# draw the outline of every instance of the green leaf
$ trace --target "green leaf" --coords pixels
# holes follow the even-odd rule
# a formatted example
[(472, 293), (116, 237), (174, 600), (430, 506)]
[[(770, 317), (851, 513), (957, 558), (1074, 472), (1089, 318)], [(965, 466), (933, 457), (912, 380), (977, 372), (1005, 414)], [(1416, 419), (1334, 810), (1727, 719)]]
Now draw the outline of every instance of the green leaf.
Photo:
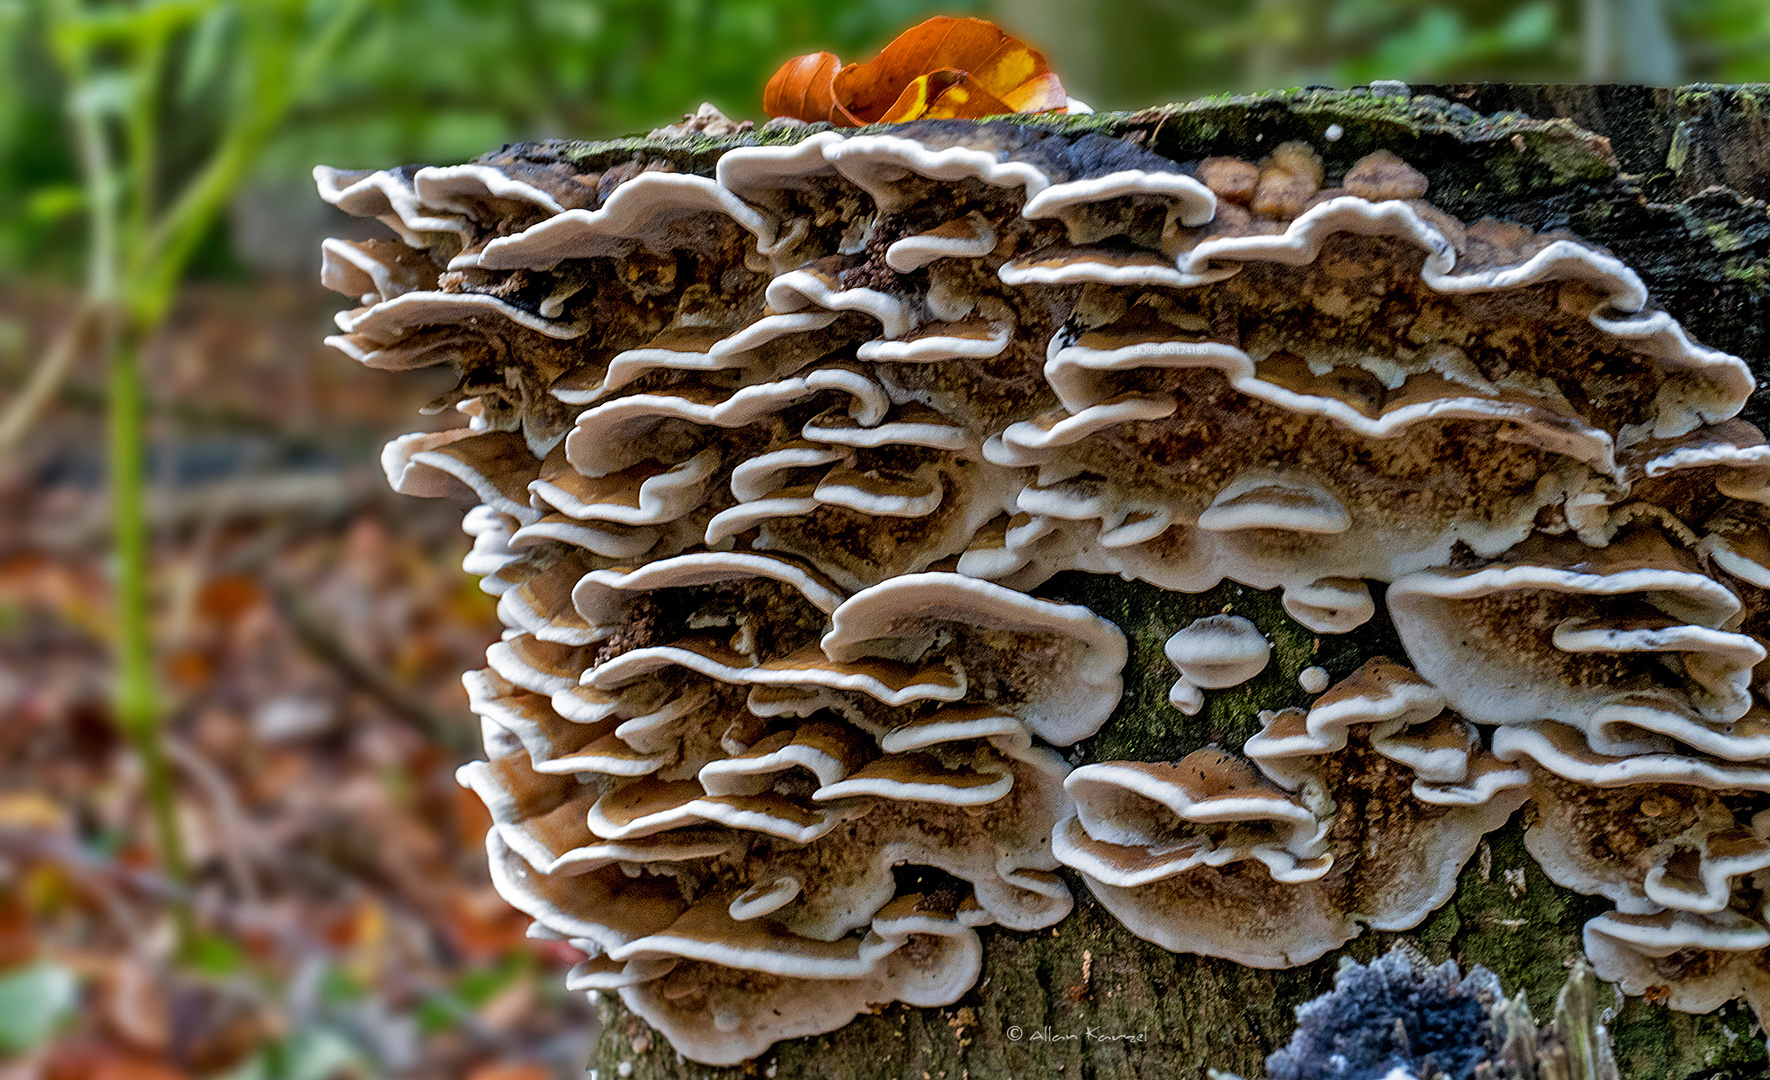
[(246, 955), (239, 945), (230, 939), (215, 934), (201, 934), (193, 937), (188, 946), (187, 960), (191, 967), (203, 973), (216, 976), (226, 976), (238, 973), (246, 967)]
[(152, 0), (147, 3), (129, 6), (108, 6), (80, 13), (58, 25), (59, 43), (66, 47), (85, 48), (96, 46), (141, 46), (164, 40), (202, 17), (218, 0)]
[(178, 99), (181, 104), (190, 105), (214, 81), (221, 70), (229, 38), (236, 21), (236, 8), (231, 4), (226, 4), (206, 14), (192, 32), (180, 75)]
[(321, 976), (319, 991), (320, 999), (330, 1005), (342, 1006), (362, 999), (367, 995), (368, 989), (360, 979), (335, 966), (328, 966)]
[(451, 996), (430, 995), (420, 1000), (415, 1010), (415, 1016), (421, 1032), (426, 1035), (436, 1035), (453, 1029), (467, 1011), (462, 1004)]
[(340, 1076), (356, 1077), (369, 1074), (363, 1055), (357, 1047), (341, 1033), (323, 1026), (295, 1031), (283, 1049), (284, 1054), (283, 1067), (280, 1071), (281, 1080), (335, 1080)]
[(482, 1005), (520, 976), (533, 970), (535, 963), (534, 955), (526, 950), (516, 950), (506, 954), (490, 966), (466, 971), (457, 981), (454, 990), (459, 999), (471, 1008)]
[(38, 189), (30, 194), (25, 205), (25, 216), (28, 220), (45, 223), (58, 221), (82, 209), (85, 204), (85, 192), (80, 186), (72, 184), (60, 184)]
[(77, 87), (71, 96), (70, 105), (72, 109), (102, 117), (119, 117), (125, 115), (133, 102), (141, 81), (132, 72), (114, 71), (95, 75), (82, 86)]
[(21, 1054), (37, 1048), (52, 1034), (64, 1017), (71, 1013), (77, 1001), (78, 985), (72, 972), (61, 966), (45, 962), (0, 974), (0, 1053)]
[(1508, 18), (1499, 30), (1499, 44), (1502, 49), (1522, 52), (1543, 47), (1552, 43), (1558, 32), (1558, 18), (1554, 5), (1545, 0), (1524, 6)]

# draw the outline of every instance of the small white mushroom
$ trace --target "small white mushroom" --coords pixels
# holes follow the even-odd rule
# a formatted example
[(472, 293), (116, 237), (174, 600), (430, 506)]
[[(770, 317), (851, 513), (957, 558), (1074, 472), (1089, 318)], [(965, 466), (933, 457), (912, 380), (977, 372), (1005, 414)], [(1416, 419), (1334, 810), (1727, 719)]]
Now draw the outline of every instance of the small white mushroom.
[(1168, 700), (1172, 706), (1187, 715), (1195, 715), (1202, 709), (1204, 699), (1202, 689), (1183, 677), (1173, 684), (1169, 691)]
[(729, 912), (733, 920), (746, 921), (772, 913), (797, 897), (803, 889), (803, 882), (791, 875), (781, 875), (753, 886), (731, 901)]
[(1164, 646), (1164, 653), (1180, 672), (1184, 680), (1201, 689), (1216, 689), (1234, 686), (1253, 678), (1264, 669), (1271, 655), (1270, 645), (1253, 623), (1244, 617), (1232, 615), (1215, 615), (1196, 620), (1171, 636)]

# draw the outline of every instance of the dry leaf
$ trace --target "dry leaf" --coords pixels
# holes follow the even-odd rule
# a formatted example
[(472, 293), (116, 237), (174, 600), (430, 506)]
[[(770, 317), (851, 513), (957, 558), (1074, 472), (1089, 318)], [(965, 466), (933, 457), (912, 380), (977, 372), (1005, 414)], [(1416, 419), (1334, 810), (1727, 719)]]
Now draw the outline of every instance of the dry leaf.
[(102, 984), (98, 1002), (101, 1018), (113, 1035), (136, 1051), (155, 1056), (163, 1055), (172, 1042), (172, 1005), (166, 992), (166, 977), (164, 971), (138, 958), (125, 957), (116, 964)]
[(31, 921), (31, 912), (16, 888), (0, 895), (0, 972), (22, 967), (30, 962), (37, 954), (36, 933)]
[(841, 63), (834, 53), (819, 52), (798, 57), (785, 63), (768, 82), (764, 91), (764, 110), (771, 116), (783, 116), (812, 120), (828, 120), (835, 105), (832, 93), (832, 80)]
[(40, 793), (30, 792), (0, 794), (0, 827), (35, 830), (52, 833), (65, 832), (64, 826), (68, 824), (68, 816), (66, 808)]
[(533, 1062), (489, 1063), (478, 1066), (469, 1075), (468, 1080), (551, 1080), (556, 1075), (553, 1069), (542, 1063)]
[(439, 905), (443, 910), (435, 917), (455, 948), (475, 963), (489, 963), (499, 957), (518, 949), (535, 951), (538, 944), (527, 939), (528, 918), (508, 905), (491, 887), (454, 890), (444, 903)]
[(936, 16), (895, 38), (873, 61), (842, 66), (833, 54), (825, 52), (798, 57), (782, 66), (766, 87), (763, 106), (770, 115), (849, 126), (920, 119), (968, 119), (1011, 113), (1062, 111), (1067, 105), (1065, 90), (1040, 53), (983, 19)]
[(42, 1080), (191, 1080), (187, 1074), (162, 1061), (126, 1053), (100, 1045), (62, 1045), (52, 1049), (43, 1067)]

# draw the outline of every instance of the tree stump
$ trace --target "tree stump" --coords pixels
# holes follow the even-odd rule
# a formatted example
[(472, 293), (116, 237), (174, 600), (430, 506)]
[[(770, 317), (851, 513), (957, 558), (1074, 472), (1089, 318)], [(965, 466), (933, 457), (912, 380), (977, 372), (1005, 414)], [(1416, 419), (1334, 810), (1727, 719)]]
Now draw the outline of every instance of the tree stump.
[[(1661, 303), (1701, 341), (1749, 359), (1762, 380), (1770, 375), (1770, 146), (1770, 87), (1695, 86), (1669, 90), (1621, 86), (1413, 86), (1411, 96), (1315, 89), (1219, 98), (1065, 123), (1128, 138), (1183, 162), (1215, 155), (1250, 156), (1297, 138), (1346, 159), (1388, 148), (1431, 177), (1433, 202), (1467, 221), (1489, 215), (1544, 230), (1564, 228), (1607, 247), (1640, 273)], [(1581, 927), (1610, 905), (1550, 883), (1523, 848), (1521, 813), (1464, 869), (1454, 900), (1407, 934), (1365, 933), (1337, 952), (1304, 967), (1270, 971), (1166, 951), (1129, 933), (1069, 874), (1077, 910), (1051, 931), (1023, 933), (986, 929), (984, 978), (957, 1005), (937, 1010), (893, 1005), (830, 1034), (779, 1044), (752, 1064), (723, 1070), (684, 1061), (611, 997), (602, 998), (603, 1032), (594, 1061), (601, 1074), (651, 1078), (770, 1076), (871, 1080), (976, 1080), (1011, 1077), (1204, 1078), (1207, 1067), (1258, 1077), (1265, 1057), (1289, 1038), (1295, 1007), (1328, 990), (1341, 955), (1368, 962), (1399, 940), (1412, 941), (1430, 957), (1486, 966), (1539, 1010), (1549, 1007), (1581, 949)], [(1257, 711), (1302, 703), (1295, 676), (1313, 663), (1343, 675), (1368, 656), (1400, 654), (1391, 633), (1375, 622), (1346, 635), (1277, 642), (1275, 663), (1233, 694), (1212, 694), (1198, 717), (1182, 718), (1165, 701), (1174, 673), (1161, 651), (1170, 628), (1226, 610), (1256, 614), (1262, 628), (1284, 622), (1275, 597), (1231, 584), (1195, 597), (1095, 575), (1067, 575), (1040, 594), (1086, 604), (1124, 628), (1132, 647), (1123, 703), (1098, 736), (1077, 746), (1076, 763), (1112, 759), (1173, 760), (1209, 744), (1238, 745), (1258, 729)], [(1762, 1029), (1739, 1002), (1699, 1017), (1616, 993), (1610, 1027), (1620, 1067), (1626, 1078), (1746, 1078), (1770, 1075)], [(1760, 391), (1742, 415), (1762, 428), (1770, 421), (1770, 398)], [(1345, 133), (1332, 145), (1323, 136), (1335, 124)]]
[[(1041, 130), (1099, 134), (1185, 164), (1223, 155), (1255, 162), (1287, 142), (1308, 143), (1335, 177), (1373, 151), (1391, 151), (1430, 180), (1431, 204), (1465, 223), (1491, 217), (1542, 232), (1564, 230), (1607, 249), (1643, 279), (1654, 299), (1700, 343), (1745, 358), (1763, 379), (1770, 299), (1770, 90), (1752, 87), (1518, 87), (1480, 85), (1295, 91), (1210, 99), (1138, 112), (1021, 120)], [(1019, 932), (986, 925), (982, 974), (970, 991), (945, 1008), (887, 1005), (829, 1033), (779, 1042), (743, 1065), (721, 1068), (691, 1062), (611, 995), (602, 996), (603, 1031), (593, 1064), (603, 1078), (830, 1077), (845, 1080), (962, 1080), (1017, 1077), (1204, 1077), (1208, 1067), (1258, 1077), (1265, 1057), (1289, 1038), (1294, 1007), (1326, 991), (1341, 957), (1367, 962), (1400, 941), (1411, 942), (1429, 958), (1491, 968), (1510, 994), (1546, 1011), (1580, 954), (1584, 925), (1614, 905), (1553, 884), (1524, 847), (1536, 811), (1528, 806), (1479, 843), (1448, 901), (1404, 933), (1366, 930), (1335, 951), (1299, 966), (1271, 970), (1166, 950), (1131, 933), (1099, 903), (1077, 872), (1060, 871), (1076, 901), (1073, 913), (1048, 929)], [(1345, 633), (1315, 633), (1293, 618), (1280, 594), (1228, 582), (1191, 594), (1109, 574), (1065, 571), (1030, 589), (1039, 600), (1083, 605), (1120, 628), (1128, 646), (1123, 697), (1099, 731), (1062, 750), (1071, 767), (1106, 761), (1171, 762), (1211, 746), (1236, 751), (1262, 730), (1262, 712), (1309, 706), (1304, 669), (1321, 668), (1337, 682), (1373, 658), (1405, 656), (1378, 586), (1376, 616)], [(1602, 986), (1621, 1074), (1633, 1078), (1756, 1078), (1770, 1071), (1758, 1022), (1738, 1001), (1698, 1016)], [(1255, 678), (1206, 694), (1198, 713), (1186, 716), (1168, 701), (1176, 670), (1163, 651), (1169, 635), (1201, 617), (1245, 615), (1270, 639), (1273, 658)], [(767, 132), (735, 139), (698, 137), (514, 146), (486, 161), (608, 162), (637, 152), (705, 176), (723, 151), (748, 140), (799, 138)], [(1770, 397), (1760, 391), (1740, 414), (1761, 428), (1770, 418)]]

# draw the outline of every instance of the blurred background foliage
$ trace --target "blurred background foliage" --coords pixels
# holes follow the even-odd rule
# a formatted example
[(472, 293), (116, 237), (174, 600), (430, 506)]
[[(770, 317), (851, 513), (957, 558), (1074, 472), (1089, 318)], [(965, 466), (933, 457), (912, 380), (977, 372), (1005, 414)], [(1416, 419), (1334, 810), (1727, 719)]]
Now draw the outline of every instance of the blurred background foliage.
[[(936, 11), (989, 16), (1044, 49), (1074, 95), (1100, 108), (1126, 108), (1220, 92), (1298, 85), (1350, 85), (1384, 77), (1412, 81), (1759, 81), (1770, 79), (1770, 4), (1762, 0), (1113, 0), (541, 0), (369, 0), (307, 85), (290, 88), (294, 100), (253, 173), (256, 186), (292, 192), (316, 160), (342, 166), (463, 160), (509, 140), (548, 136), (597, 137), (651, 128), (708, 99), (735, 117), (758, 114), (761, 83), (788, 56), (825, 47), (854, 60), (868, 56), (897, 31)], [(0, 174), (0, 271), (70, 272), (65, 255), (76, 251), (81, 195), (67, 121), (66, 85), (46, 46), (49, 0), (0, 0)], [(182, 122), (168, 132), (160, 167), (174, 173), (226, 117), (230, 50), (237, 49), (243, 9), (269, 0), (158, 0), (178, 40), (159, 91)], [(306, 0), (301, 15), (320, 24), (351, 0)], [(225, 266), (226, 245), (210, 245), (198, 263), (212, 274)]]

